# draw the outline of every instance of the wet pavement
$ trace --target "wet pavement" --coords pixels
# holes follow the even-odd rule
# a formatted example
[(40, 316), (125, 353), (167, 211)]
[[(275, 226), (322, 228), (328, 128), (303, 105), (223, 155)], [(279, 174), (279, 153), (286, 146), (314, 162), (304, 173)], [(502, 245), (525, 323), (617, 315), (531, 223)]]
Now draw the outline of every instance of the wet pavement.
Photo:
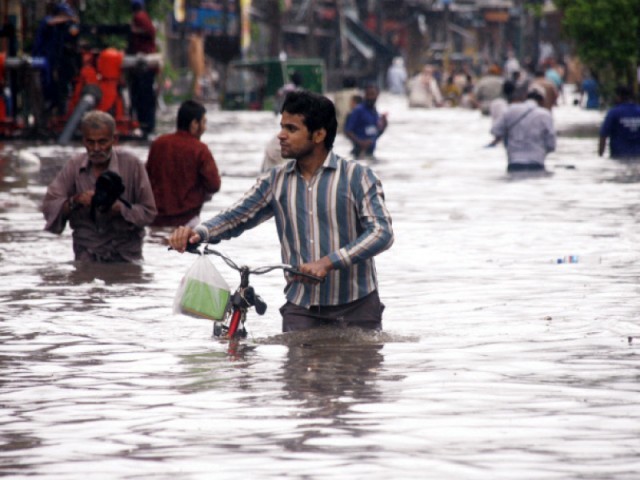
[[(249, 339), (235, 346), (211, 338), (211, 322), (172, 314), (173, 297), (181, 277), (194, 258), (167, 251), (162, 242), (167, 230), (152, 230), (146, 240), (143, 266), (75, 265), (69, 230), (57, 237), (44, 231), (40, 204), (48, 182), (68, 157), (81, 148), (4, 143), (0, 209), (0, 477), (74, 479), (336, 478), (505, 479), (636, 479), (640, 468), (640, 394), (638, 358), (640, 340), (639, 165), (597, 157), (597, 128), (603, 115), (562, 104), (553, 114), (559, 132), (558, 151), (547, 157), (548, 174), (508, 176), (503, 148), (488, 148), (490, 119), (466, 110), (408, 110), (403, 99), (382, 95), (378, 108), (389, 113), (390, 127), (378, 144), (378, 160), (371, 164), (381, 178), (394, 223), (396, 244), (377, 259), (381, 298), (386, 305), (383, 334), (367, 335), (349, 331), (320, 331), (282, 336), (278, 308), (284, 302), (282, 276), (276, 273), (254, 278), (255, 289), (270, 304), (265, 316), (248, 318)], [(205, 136), (223, 175), (222, 191), (203, 210), (207, 218), (234, 201), (252, 185), (262, 160), (262, 148), (278, 129), (272, 112), (210, 112)], [(280, 262), (276, 231), (271, 222), (217, 247), (239, 262), (255, 266)], [(230, 285), (237, 285), (236, 273), (214, 260)], [(164, 112), (160, 130), (172, 129), (174, 109)], [(125, 145), (146, 159), (147, 143), (130, 143)], [(348, 142), (340, 135), (335, 151), (348, 154)], [(573, 255), (575, 263), (557, 263)]]

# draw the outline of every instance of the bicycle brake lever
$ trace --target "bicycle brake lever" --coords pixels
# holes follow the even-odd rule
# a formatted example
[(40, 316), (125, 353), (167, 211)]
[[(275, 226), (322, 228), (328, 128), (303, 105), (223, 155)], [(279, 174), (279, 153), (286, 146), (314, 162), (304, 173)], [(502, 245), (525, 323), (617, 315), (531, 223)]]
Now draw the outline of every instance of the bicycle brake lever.
[[(199, 249), (200, 243), (195, 243), (197, 244), (187, 244), (187, 246), (185, 250), (185, 252), (195, 254), (201, 255), (201, 253)], [(172, 247), (168, 247), (167, 250), (171, 251), (176, 250)]]
[(264, 301), (260, 296), (256, 294), (255, 296), (254, 303), (255, 309), (257, 314), (260, 315), (264, 315), (267, 309), (267, 305)]
[(200, 243), (194, 243), (196, 244), (188, 243), (186, 247), (186, 252), (191, 253), (197, 254), (201, 254), (200, 250), (199, 249)]

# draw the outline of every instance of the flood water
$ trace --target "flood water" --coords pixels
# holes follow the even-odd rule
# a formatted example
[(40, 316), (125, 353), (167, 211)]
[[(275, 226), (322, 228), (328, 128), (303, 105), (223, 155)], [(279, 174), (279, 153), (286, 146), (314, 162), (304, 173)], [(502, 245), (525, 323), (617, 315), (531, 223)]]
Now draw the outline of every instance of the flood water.
[[(471, 110), (407, 110), (404, 100), (382, 95), (378, 109), (389, 112), (390, 127), (378, 144), (379, 160), (371, 165), (381, 178), (394, 223), (396, 244), (377, 259), (381, 298), (386, 305), (383, 334), (365, 335), (347, 331), (321, 331), (285, 336), (280, 333), (279, 307), (284, 301), (282, 275), (276, 272), (253, 279), (254, 287), (270, 306), (263, 318), (253, 314), (248, 321), (249, 338), (235, 346), (211, 338), (211, 322), (172, 313), (173, 295), (193, 256), (168, 252), (162, 241), (167, 231), (149, 231), (143, 266), (82, 266), (73, 263), (70, 232), (57, 236), (44, 232), (40, 204), (51, 176), (80, 146), (5, 144), (0, 213), (0, 475), (16, 479), (335, 479), (636, 479), (640, 470), (640, 227), (640, 165), (597, 157), (597, 132), (603, 114), (563, 104), (553, 114), (559, 134), (558, 150), (547, 158), (548, 176), (506, 176), (503, 148), (486, 148), (490, 120)], [(223, 177), (222, 191), (205, 208), (203, 217), (214, 215), (250, 187), (259, 170), (263, 146), (278, 129), (272, 112), (210, 112), (205, 140), (213, 151)], [(255, 266), (280, 262), (275, 226), (270, 222), (216, 247), (240, 263)], [(212, 258), (231, 286), (237, 285), (237, 273)], [(160, 131), (172, 130), (174, 109), (164, 113)], [(146, 160), (146, 143), (126, 144)], [(348, 142), (340, 135), (335, 151), (348, 154)], [(577, 255), (577, 263), (557, 263), (557, 259)], [(29, 161), (34, 155), (42, 162), (39, 168)]]

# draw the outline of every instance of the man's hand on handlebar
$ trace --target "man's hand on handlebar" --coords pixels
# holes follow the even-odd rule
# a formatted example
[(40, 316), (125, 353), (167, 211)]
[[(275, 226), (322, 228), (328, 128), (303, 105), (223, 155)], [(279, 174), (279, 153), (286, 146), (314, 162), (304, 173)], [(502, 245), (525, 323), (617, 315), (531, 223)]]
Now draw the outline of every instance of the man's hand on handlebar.
[[(312, 275), (321, 279), (324, 279), (327, 275), (333, 268), (332, 262), (326, 256), (317, 261), (303, 264), (301, 264), (296, 268), (301, 272), (307, 274)], [(319, 283), (307, 277), (301, 276), (297, 276), (295, 279), (304, 283)]]
[(201, 238), (199, 234), (189, 227), (182, 226), (175, 229), (167, 239), (169, 246), (180, 253), (184, 253), (187, 247), (187, 244), (195, 245), (201, 242)]

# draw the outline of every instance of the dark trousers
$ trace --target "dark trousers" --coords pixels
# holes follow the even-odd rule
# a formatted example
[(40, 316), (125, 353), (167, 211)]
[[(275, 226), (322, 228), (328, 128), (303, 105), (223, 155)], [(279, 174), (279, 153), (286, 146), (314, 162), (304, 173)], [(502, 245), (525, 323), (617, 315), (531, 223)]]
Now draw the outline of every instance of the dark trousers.
[(282, 327), (283, 332), (299, 331), (328, 326), (341, 327), (357, 327), (368, 330), (382, 330), (382, 314), (385, 307), (381, 302), (377, 290), (366, 296), (351, 303), (334, 306), (313, 306), (309, 308), (302, 307), (289, 302), (280, 308), (283, 320)]
[(536, 163), (526, 164), (520, 164), (512, 163), (507, 166), (507, 172), (521, 172), (540, 171), (544, 171), (545, 169), (544, 165)]
[(156, 72), (154, 70), (132, 71), (130, 87), (131, 101), (133, 109), (140, 124), (141, 130), (147, 134), (153, 132), (155, 128), (156, 106), (156, 100), (154, 88), (154, 84)]

